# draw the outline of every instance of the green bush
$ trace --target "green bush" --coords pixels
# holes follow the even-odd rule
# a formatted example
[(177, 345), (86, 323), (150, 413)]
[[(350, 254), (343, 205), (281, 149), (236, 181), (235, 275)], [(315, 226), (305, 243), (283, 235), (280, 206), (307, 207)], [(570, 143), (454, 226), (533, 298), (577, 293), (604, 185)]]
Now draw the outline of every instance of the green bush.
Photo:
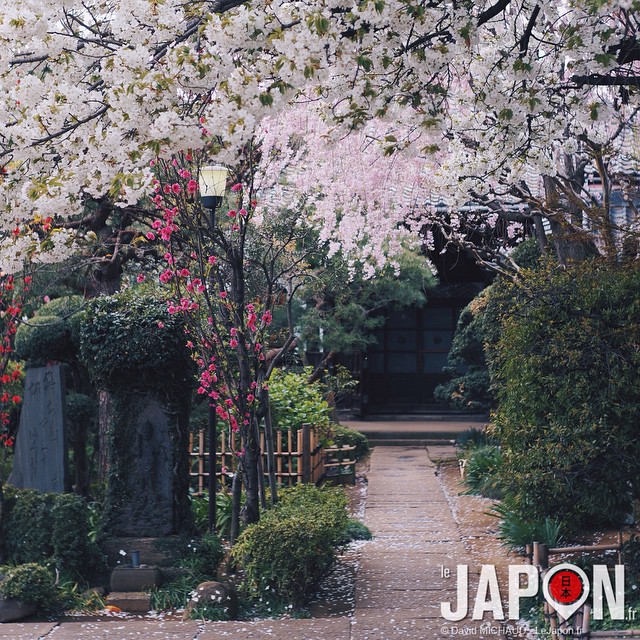
[(14, 598), (25, 604), (34, 604), (40, 609), (48, 610), (55, 600), (56, 591), (52, 575), (49, 570), (37, 563), (27, 563), (8, 568), (0, 582), (0, 595), (4, 598)]
[(333, 444), (339, 447), (348, 446), (355, 446), (354, 454), (356, 459), (359, 460), (369, 452), (370, 448), (367, 437), (361, 433), (353, 429), (334, 424), (331, 424), (326, 435), (328, 443)]
[(244, 574), (243, 588), (249, 596), (256, 599), (270, 592), (275, 598), (283, 598), (297, 607), (304, 603), (334, 560), (335, 548), (341, 541), (347, 524), (346, 499), (342, 492), (334, 489), (319, 489), (312, 485), (298, 485), (290, 489), (283, 490), (278, 504), (264, 513), (260, 521), (247, 527), (240, 536), (232, 552), (234, 559), (241, 564)]
[(349, 542), (361, 540), (369, 540), (373, 538), (372, 533), (368, 527), (358, 520), (353, 518), (349, 518), (342, 533), (342, 537), (341, 544), (348, 544)]
[[(504, 280), (499, 277), (494, 284), (481, 291), (462, 311), (459, 317), (445, 369), (452, 379), (437, 386), (433, 394), (436, 401), (448, 405), (457, 410), (473, 412), (484, 412), (494, 408), (497, 402), (496, 393), (490, 374), (490, 367), (494, 346), (500, 338), (501, 318), (509, 308), (513, 292), (503, 289)], [(541, 255), (537, 240), (528, 240), (517, 246), (510, 257), (522, 268), (534, 268), (540, 263)]]
[(640, 386), (637, 379), (640, 365), (640, 270), (637, 266), (616, 267), (590, 260), (562, 270), (550, 263), (534, 271), (525, 272), (520, 282), (502, 287), (513, 301), (510, 313), (504, 320), (492, 360), (493, 373), (500, 403), (494, 422), (503, 453), (502, 483), (521, 517), (538, 521), (555, 516), (574, 528), (620, 525), (631, 510), (631, 499), (638, 494), (640, 448), (637, 427), (640, 422)]
[(313, 371), (308, 367), (300, 373), (279, 369), (274, 371), (269, 381), (269, 397), (274, 427), (283, 431), (290, 431), (295, 432), (306, 423), (317, 426), (328, 428), (331, 423), (331, 406), (324, 400), (321, 384), (317, 382), (310, 384), (306, 381)]
[(15, 339), (15, 351), (19, 358), (26, 360), (29, 364), (36, 365), (51, 360), (66, 362), (72, 361), (76, 356), (79, 346), (80, 311), (85, 302), (81, 296), (69, 296), (54, 300), (43, 306), (27, 324), (20, 324)]
[(103, 388), (111, 391), (139, 389), (147, 390), (161, 389), (171, 397), (188, 393), (193, 385), (194, 364), (189, 351), (185, 345), (184, 328), (179, 314), (170, 315), (167, 311), (166, 301), (151, 294), (141, 295), (138, 289), (134, 288), (114, 295), (97, 298), (91, 301), (84, 315), (80, 333), (80, 354), (94, 381)]
[(53, 563), (61, 571), (71, 575), (85, 577), (100, 566), (98, 549), (89, 539), (89, 508), (81, 497), (70, 494), (41, 493), (34, 490), (5, 487), (4, 516), (2, 522), (2, 538), (3, 550), (8, 561), (15, 564), (30, 563)]

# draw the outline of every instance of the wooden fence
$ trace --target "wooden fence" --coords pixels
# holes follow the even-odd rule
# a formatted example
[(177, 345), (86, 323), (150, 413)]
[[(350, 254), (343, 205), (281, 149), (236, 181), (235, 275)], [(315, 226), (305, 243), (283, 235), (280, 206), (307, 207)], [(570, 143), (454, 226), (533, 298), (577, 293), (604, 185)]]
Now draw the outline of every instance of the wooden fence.
[[(591, 631), (590, 627), (591, 613), (591, 605), (585, 604), (567, 621), (562, 619), (548, 602), (545, 602), (544, 609), (545, 618), (548, 620), (552, 636), (569, 636), (580, 640), (605, 639), (640, 638), (640, 629), (630, 629)], [(617, 543), (586, 546), (560, 547), (552, 547), (536, 542), (526, 548), (525, 555), (529, 562), (537, 567), (542, 579), (549, 568), (550, 555), (575, 555), (600, 553), (610, 551), (617, 551), (617, 564), (623, 564), (623, 537), (620, 531)]]
[[(346, 475), (352, 483), (355, 479), (355, 468), (354, 447), (322, 447), (317, 433), (311, 425), (304, 425), (295, 435), (290, 432), (276, 431), (274, 439), (275, 477), (278, 484), (290, 486), (299, 482), (319, 484), (325, 477), (337, 477), (341, 483)], [(205, 429), (190, 435), (190, 449), (192, 486), (196, 494), (201, 494), (208, 486), (209, 468), (208, 464), (209, 456)], [(235, 469), (234, 452), (240, 449), (240, 437), (232, 433), (230, 439), (226, 432), (222, 432), (216, 457), (216, 470), (219, 486), (230, 484), (230, 478)], [(265, 435), (261, 431), (260, 438), (260, 449), (262, 453), (264, 474), (268, 475)]]

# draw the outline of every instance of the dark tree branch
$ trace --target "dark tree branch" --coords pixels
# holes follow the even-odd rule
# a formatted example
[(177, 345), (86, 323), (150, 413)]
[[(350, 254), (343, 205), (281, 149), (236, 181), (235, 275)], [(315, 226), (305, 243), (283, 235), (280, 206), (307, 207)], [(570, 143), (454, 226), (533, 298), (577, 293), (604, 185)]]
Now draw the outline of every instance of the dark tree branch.
[(633, 86), (640, 87), (640, 76), (636, 75), (632, 76), (611, 76), (599, 74), (591, 74), (589, 75), (576, 75), (571, 77), (571, 82), (579, 86)]
[(519, 42), (519, 49), (521, 58), (527, 53), (529, 44), (533, 29), (537, 20), (537, 18), (540, 12), (540, 5), (536, 5), (533, 10), (526, 28)]
[(481, 13), (478, 18), (477, 26), (481, 26), (489, 21), (493, 18), (498, 15), (505, 10), (508, 5), (510, 4), (511, 0), (499, 0), (496, 4), (490, 7)]
[(43, 138), (35, 139), (31, 144), (31, 146), (36, 146), (50, 141), (72, 131), (73, 131), (82, 125), (92, 120), (97, 119), (106, 113), (109, 109), (109, 105), (103, 105), (100, 109), (86, 117), (77, 120), (71, 124), (65, 126), (59, 130)]

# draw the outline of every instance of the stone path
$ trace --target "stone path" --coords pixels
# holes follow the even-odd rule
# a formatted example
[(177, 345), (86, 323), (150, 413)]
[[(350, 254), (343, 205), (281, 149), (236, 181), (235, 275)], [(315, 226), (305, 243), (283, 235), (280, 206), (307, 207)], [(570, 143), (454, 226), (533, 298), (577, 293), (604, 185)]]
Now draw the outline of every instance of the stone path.
[(449, 568), (454, 575), (456, 564), (473, 564), (461, 541), (457, 526), (436, 475), (436, 467), (423, 447), (375, 447), (369, 472), (365, 521), (374, 533), (374, 539), (363, 546), (356, 581), (356, 604), (353, 616), (305, 620), (211, 623), (143, 620), (115, 620), (91, 622), (0, 624), (0, 640), (215, 640), (229, 638), (238, 640), (428, 640), (460, 635), (472, 635), (477, 638), (495, 638), (498, 634), (496, 626), (485, 636), (484, 628), (470, 622), (448, 623), (440, 616), (440, 600), (448, 600), (456, 607), (456, 585), (454, 577), (444, 578), (442, 568)]

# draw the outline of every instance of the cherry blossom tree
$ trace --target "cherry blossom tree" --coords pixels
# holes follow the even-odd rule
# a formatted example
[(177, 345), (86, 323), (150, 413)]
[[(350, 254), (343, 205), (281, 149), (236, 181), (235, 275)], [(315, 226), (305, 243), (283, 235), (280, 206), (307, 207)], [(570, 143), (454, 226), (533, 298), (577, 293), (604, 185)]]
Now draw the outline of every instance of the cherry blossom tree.
[[(530, 167), (540, 175), (556, 175), (558, 152), (613, 113), (618, 104), (637, 105), (637, 2), (501, 0), (458, 4), (404, 0), (277, 2), (225, 0), (179, 3), (174, 0), (109, 0), (45, 2), (18, 0), (6, 8), (0, 28), (0, 76), (4, 92), (0, 101), (0, 152), (5, 172), (2, 182), (2, 264), (5, 271), (18, 271), (25, 259), (57, 261), (82, 247), (87, 226), (77, 224), (92, 201), (122, 208), (136, 206), (153, 179), (148, 163), (160, 153), (202, 149), (219, 160), (235, 166), (263, 118), (279, 114), (294, 100), (321, 101), (328, 117), (346, 129), (360, 128), (375, 119), (379, 128), (378, 138), (388, 153), (411, 154), (435, 161), (435, 193), (447, 193), (453, 208), (466, 202), (472, 189), (481, 195), (507, 174), (515, 184)], [(34, 219), (54, 220), (45, 237), (31, 229)], [(398, 229), (394, 219), (386, 231)]]

